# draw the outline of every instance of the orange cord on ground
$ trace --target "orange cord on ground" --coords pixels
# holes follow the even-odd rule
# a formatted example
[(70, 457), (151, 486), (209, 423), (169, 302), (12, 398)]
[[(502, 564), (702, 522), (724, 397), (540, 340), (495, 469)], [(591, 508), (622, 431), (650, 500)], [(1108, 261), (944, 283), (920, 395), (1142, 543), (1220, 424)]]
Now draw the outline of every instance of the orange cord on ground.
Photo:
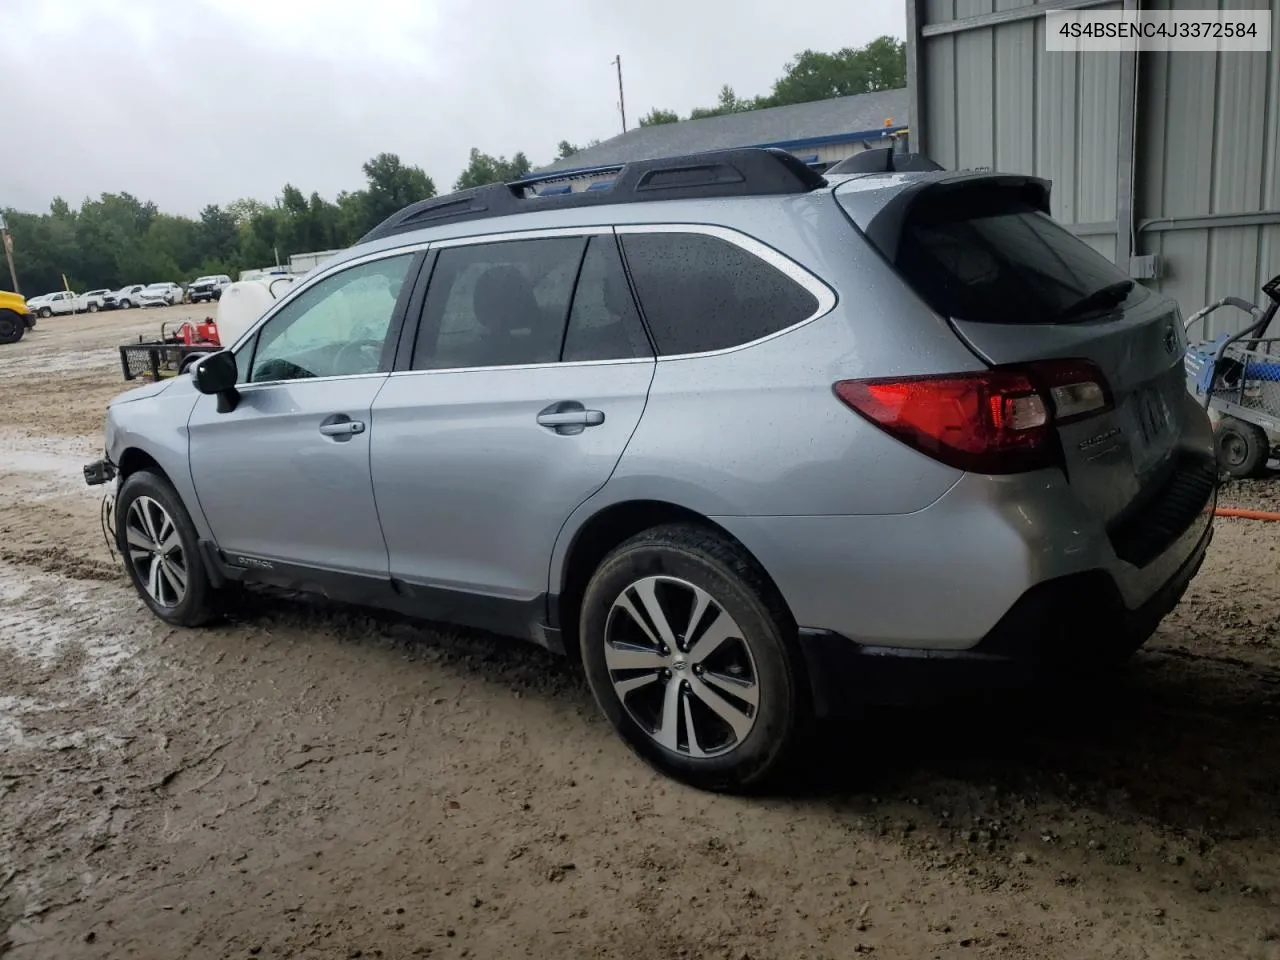
[(1266, 521), (1280, 521), (1280, 513), (1245, 509), (1217, 507), (1214, 511), (1214, 516), (1228, 518), (1237, 518)]

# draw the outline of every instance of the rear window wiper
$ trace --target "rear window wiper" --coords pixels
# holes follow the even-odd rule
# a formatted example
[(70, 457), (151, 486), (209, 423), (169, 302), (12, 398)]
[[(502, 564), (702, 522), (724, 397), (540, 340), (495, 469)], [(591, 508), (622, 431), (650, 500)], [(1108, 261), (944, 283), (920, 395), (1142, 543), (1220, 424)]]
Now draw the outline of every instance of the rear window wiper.
[(1135, 285), (1133, 280), (1125, 279), (1102, 287), (1071, 305), (1061, 312), (1058, 319), (1063, 320), (1101, 309), (1118, 305), (1126, 299)]

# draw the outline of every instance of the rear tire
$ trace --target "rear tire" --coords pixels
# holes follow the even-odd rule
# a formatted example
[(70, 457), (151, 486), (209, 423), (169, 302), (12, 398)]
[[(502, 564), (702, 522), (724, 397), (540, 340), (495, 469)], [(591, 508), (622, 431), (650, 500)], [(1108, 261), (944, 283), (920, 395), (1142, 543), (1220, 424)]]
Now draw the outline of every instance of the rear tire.
[(91, 302), (87, 308), (88, 312), (92, 313), (96, 313), (99, 308), (97, 304)]
[(193, 627), (209, 622), (214, 617), (213, 592), (195, 528), (179, 496), (167, 479), (149, 470), (142, 470), (129, 475), (122, 485), (116, 504), (117, 544), (130, 577), (141, 599), (159, 619), (178, 626)]
[(1235, 478), (1242, 479), (1258, 477), (1264, 472), (1270, 453), (1270, 444), (1266, 433), (1261, 427), (1227, 415), (1219, 421), (1215, 431), (1215, 449), (1220, 470)]
[(667, 775), (703, 790), (741, 791), (765, 785), (783, 769), (811, 711), (790, 617), (761, 570), (743, 550), (711, 531), (688, 525), (669, 525), (648, 530), (623, 543), (605, 558), (591, 579), (583, 599), (579, 633), (583, 665), (596, 701), (624, 741), (644, 760)]
[(26, 330), (26, 320), (14, 311), (6, 309), (0, 309), (0, 344), (17, 342), (22, 338)]

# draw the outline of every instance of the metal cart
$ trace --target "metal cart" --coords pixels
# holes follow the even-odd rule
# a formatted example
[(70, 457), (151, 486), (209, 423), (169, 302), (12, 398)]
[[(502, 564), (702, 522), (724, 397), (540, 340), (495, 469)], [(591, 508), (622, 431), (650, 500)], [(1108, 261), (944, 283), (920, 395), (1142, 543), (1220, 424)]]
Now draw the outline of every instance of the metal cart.
[(1220, 468), (1233, 478), (1260, 477), (1273, 453), (1280, 448), (1280, 337), (1266, 337), (1280, 307), (1280, 274), (1266, 283), (1262, 289), (1269, 302), (1264, 308), (1235, 297), (1226, 297), (1197, 312), (1184, 325), (1190, 341), (1192, 328), (1218, 309), (1229, 306), (1248, 313), (1252, 321), (1239, 333), (1191, 342), (1184, 359), (1189, 389), (1205, 406), (1215, 421), (1216, 448)]

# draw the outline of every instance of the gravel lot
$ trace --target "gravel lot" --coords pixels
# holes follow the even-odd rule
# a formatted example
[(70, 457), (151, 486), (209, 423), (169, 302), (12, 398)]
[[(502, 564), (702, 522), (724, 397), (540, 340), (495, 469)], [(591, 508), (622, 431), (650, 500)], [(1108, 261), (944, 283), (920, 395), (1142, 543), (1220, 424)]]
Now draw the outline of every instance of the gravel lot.
[[(915, 957), (1280, 958), (1280, 525), (1222, 520), (1204, 572), (1131, 670), (1104, 686), (860, 712), (820, 731), (804, 774), (785, 794), (748, 800), (700, 794), (658, 777), (632, 757), (597, 716), (584, 683), (563, 664), (531, 646), (277, 596), (252, 597), (234, 621), (201, 632), (170, 629), (146, 614), (102, 540), (98, 493), (82, 485), (80, 465), (99, 453), (104, 403), (124, 387), (113, 345), (205, 308), (184, 307), (44, 320), (22, 343), (0, 348), (0, 750), (0, 954), (16, 958), (174, 957), (775, 958)], [(1280, 480), (1226, 488), (1224, 503), (1280, 510)]]

